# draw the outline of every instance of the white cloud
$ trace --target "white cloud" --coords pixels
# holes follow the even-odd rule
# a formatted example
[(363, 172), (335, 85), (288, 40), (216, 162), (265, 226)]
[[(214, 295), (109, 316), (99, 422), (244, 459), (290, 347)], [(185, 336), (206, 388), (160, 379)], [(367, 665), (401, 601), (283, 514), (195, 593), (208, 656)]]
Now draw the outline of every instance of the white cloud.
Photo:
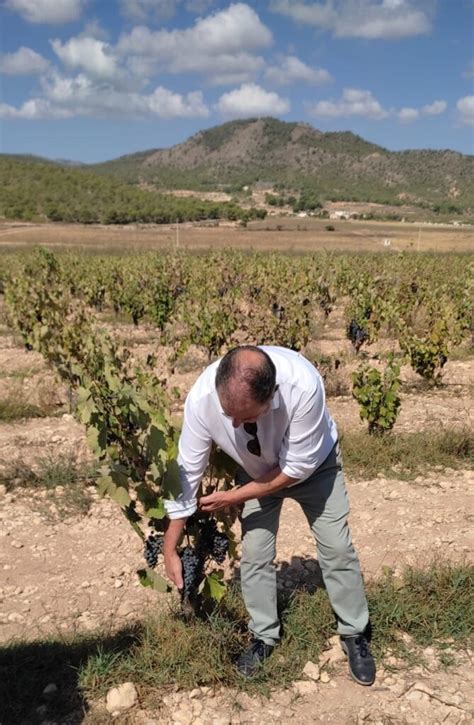
[(290, 109), (289, 101), (282, 98), (276, 93), (267, 91), (253, 83), (247, 83), (236, 89), (222, 95), (216, 105), (216, 109), (223, 115), (233, 117), (260, 116), (287, 114)]
[(191, 92), (185, 95), (174, 93), (162, 87), (158, 87), (151, 95), (145, 97), (149, 106), (151, 112), (163, 118), (190, 117), (207, 117), (210, 113), (204, 102), (203, 96), (201, 91), (197, 91)]
[(44, 58), (39, 54), (29, 48), (22, 46), (17, 51), (0, 56), (0, 72), (5, 74), (14, 75), (29, 75), (40, 74), (46, 71), (49, 65), (49, 61)]
[(431, 28), (430, 16), (423, 8), (420, 0), (328, 0), (310, 3), (297, 0), (271, 0), (270, 9), (291, 18), (296, 21), (332, 32), (337, 37), (360, 37), (370, 39), (407, 37), (427, 33)]
[(79, 19), (82, 13), (84, 0), (6, 0), (5, 7), (10, 10), (17, 12), (26, 20), (32, 23), (61, 24), (71, 22)]
[(156, 59), (166, 71), (174, 73), (193, 72), (207, 75), (211, 83), (226, 83), (253, 79), (264, 64), (263, 59), (252, 54), (257, 48), (268, 47), (272, 42), (271, 32), (263, 25), (255, 11), (244, 3), (236, 3), (223, 10), (196, 21), (193, 27), (183, 30), (160, 30), (152, 33), (146, 26), (137, 26), (128, 34), (123, 34), (118, 42), (117, 51), (124, 55), (144, 56)]
[(19, 109), (7, 104), (0, 104), (0, 118), (9, 119), (23, 119), (28, 120), (51, 119), (62, 119), (70, 117), (74, 114), (66, 109), (56, 108), (48, 101), (44, 99), (32, 99), (24, 103)]
[(386, 118), (389, 114), (373, 96), (370, 91), (350, 88), (343, 89), (342, 97), (336, 101), (321, 101), (313, 105), (308, 108), (309, 113), (315, 117), (332, 118), (346, 116), (360, 116), (375, 120), (380, 120)]
[(109, 45), (103, 41), (90, 37), (74, 37), (63, 44), (57, 39), (50, 41), (53, 49), (60, 60), (67, 66), (73, 69), (78, 69), (83, 70), (94, 77), (106, 79), (111, 79), (117, 75), (117, 60), (111, 51)]
[(418, 109), (406, 107), (401, 109), (397, 114), (400, 121), (407, 123), (412, 122), (419, 119), (420, 113)]
[(321, 69), (314, 69), (304, 63), (295, 56), (288, 56), (281, 62), (280, 66), (271, 66), (266, 69), (265, 76), (268, 81), (281, 85), (287, 85), (296, 82), (304, 82), (313, 85), (321, 85), (333, 79), (327, 70)]
[(422, 107), (421, 112), (424, 115), (439, 115), (445, 111), (447, 107), (447, 103), (443, 100), (437, 100), (432, 103)]
[(424, 106), (419, 109), (410, 107), (403, 108), (396, 114), (401, 122), (408, 123), (418, 120), (423, 116), (432, 116), (439, 115), (445, 111), (447, 107), (447, 103), (442, 100), (437, 100), (432, 103)]
[(210, 114), (201, 91), (195, 91), (185, 94), (176, 93), (161, 86), (157, 87), (149, 94), (141, 94), (137, 92), (131, 92), (118, 88), (107, 82), (99, 81), (81, 73), (74, 77), (66, 77), (54, 71), (42, 79), (43, 98), (32, 99), (19, 108), (3, 104), (0, 110), (0, 114), (5, 118), (39, 119), (44, 118), (52, 119), (82, 116), (97, 118), (119, 117), (124, 118), (179, 118), (206, 117)]
[(470, 95), (459, 99), (456, 105), (460, 118), (461, 122), (468, 125), (474, 125), (474, 95)]

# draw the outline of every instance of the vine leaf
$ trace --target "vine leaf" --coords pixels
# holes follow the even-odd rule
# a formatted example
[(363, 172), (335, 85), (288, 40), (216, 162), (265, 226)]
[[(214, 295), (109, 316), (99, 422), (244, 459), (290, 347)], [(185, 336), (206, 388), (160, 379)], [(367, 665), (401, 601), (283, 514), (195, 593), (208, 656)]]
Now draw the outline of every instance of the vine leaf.
[(211, 598), (217, 602), (221, 601), (225, 594), (226, 590), (226, 585), (222, 582), (223, 574), (222, 570), (217, 572), (213, 572), (207, 575), (200, 589), (206, 598)]
[(125, 488), (120, 486), (116, 486), (114, 490), (109, 489), (109, 494), (111, 498), (115, 501), (121, 506), (125, 507), (129, 506), (131, 500), (128, 492)]
[(162, 490), (163, 490), (164, 498), (169, 499), (176, 499), (182, 492), (179, 469), (178, 463), (174, 460), (168, 462), (168, 466), (164, 476)]
[(149, 518), (162, 519), (166, 517), (166, 511), (163, 499), (159, 498), (156, 501), (156, 505), (146, 510), (146, 514)]
[(147, 568), (148, 569), (142, 569), (137, 571), (138, 576), (140, 582), (142, 586), (152, 588), (160, 592), (165, 593), (169, 592), (171, 588), (165, 580), (161, 576), (157, 574), (151, 569)]
[(166, 449), (166, 442), (164, 434), (159, 428), (154, 425), (151, 425), (148, 436), (148, 450), (150, 458), (154, 459), (159, 455), (162, 450)]

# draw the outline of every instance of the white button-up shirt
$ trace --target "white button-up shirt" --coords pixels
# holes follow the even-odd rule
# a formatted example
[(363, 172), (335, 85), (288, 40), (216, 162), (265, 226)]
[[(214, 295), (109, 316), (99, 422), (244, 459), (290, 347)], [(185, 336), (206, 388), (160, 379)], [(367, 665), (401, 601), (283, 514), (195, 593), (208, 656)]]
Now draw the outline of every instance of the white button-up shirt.
[(261, 346), (262, 350), (268, 354), (275, 365), (277, 389), (267, 412), (257, 419), (261, 456), (256, 456), (248, 451), (247, 444), (253, 437), (244, 430), (243, 425), (233, 428), (232, 419), (225, 415), (218, 397), (215, 384), (216, 373), (219, 361), (214, 362), (199, 377), (191, 389), (185, 402), (183, 428), (180, 436), (178, 461), (182, 489), (182, 493), (176, 500), (164, 502), (169, 519), (189, 517), (197, 508), (196, 495), (208, 462), (213, 441), (254, 479), (258, 478), (278, 466), (284, 474), (301, 482), (310, 476), (326, 459), (338, 439), (336, 426), (326, 407), (323, 381), (317, 369), (299, 353), (281, 347)]

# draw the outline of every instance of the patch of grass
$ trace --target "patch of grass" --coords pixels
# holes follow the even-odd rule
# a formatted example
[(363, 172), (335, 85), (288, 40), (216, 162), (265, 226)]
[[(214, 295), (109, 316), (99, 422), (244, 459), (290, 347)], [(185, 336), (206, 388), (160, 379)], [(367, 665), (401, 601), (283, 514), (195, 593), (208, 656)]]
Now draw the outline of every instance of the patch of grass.
[[(88, 487), (92, 483), (96, 470), (90, 465), (78, 465), (73, 456), (69, 455), (58, 457), (48, 455), (41, 459), (35, 468), (25, 465), (16, 464), (5, 470), (0, 474), (0, 483), (4, 483), (8, 491), (20, 488), (26, 490), (30, 489), (47, 491), (48, 496), (44, 499), (38, 499), (36, 495), (32, 495), (32, 504), (40, 507), (55, 502), (59, 515), (64, 516), (75, 513), (80, 514), (86, 513), (90, 507), (91, 499)], [(58, 492), (57, 487), (61, 487), (62, 491)]]
[(51, 415), (51, 411), (33, 404), (21, 400), (15, 400), (14, 397), (0, 400), (0, 422), (9, 422), (29, 418), (39, 418)]
[[(234, 585), (222, 604), (207, 620), (196, 619), (190, 622), (170, 611), (164, 611), (146, 622), (137, 640), (129, 650), (118, 657), (106, 657), (101, 649), (81, 669), (79, 677), (81, 687), (92, 697), (102, 696), (108, 687), (130, 679), (140, 684), (142, 697), (152, 705), (154, 689), (174, 685), (185, 688), (207, 685), (225, 685), (262, 693), (268, 692), (270, 687), (284, 686), (301, 677), (303, 666), (309, 660), (317, 662), (326, 642), (336, 631), (335, 620), (325, 592), (319, 588), (315, 593), (297, 592), (281, 603), (283, 628), (283, 640), (257, 676), (250, 681), (245, 680), (236, 673), (232, 662), (247, 642), (246, 626), (247, 616), (239, 594)], [(463, 648), (471, 641), (474, 629), (473, 614), (471, 605), (474, 576), (474, 566), (435, 563), (425, 569), (408, 568), (401, 579), (396, 579), (390, 571), (367, 588), (372, 626), (372, 648), (379, 662), (387, 651), (398, 653), (409, 665), (416, 661), (416, 654), (399, 638), (402, 632), (408, 632), (416, 646), (440, 645), (449, 638), (455, 648)]]
[[(0, 649), (0, 720), (4, 725), (35, 724), (45, 720), (75, 723), (82, 722), (90, 700), (104, 695), (108, 688), (130, 679), (139, 687), (141, 705), (148, 707), (158, 706), (164, 690), (171, 687), (192, 688), (201, 685), (225, 685), (247, 690), (251, 693), (267, 693), (271, 688), (284, 686), (301, 677), (302, 669), (307, 660), (317, 661), (327, 639), (335, 633), (335, 624), (326, 593), (319, 588), (316, 593), (296, 592), (280, 602), (283, 627), (283, 640), (256, 678), (248, 681), (238, 676), (233, 667), (234, 659), (247, 642), (247, 617), (237, 586), (233, 585), (220, 605), (205, 619), (186, 620), (176, 612), (166, 608), (145, 622), (113, 635), (97, 633), (86, 637), (74, 635), (34, 643), (13, 642)], [(471, 603), (474, 584), (474, 566), (437, 562), (423, 569), (408, 568), (399, 580), (389, 571), (367, 588), (373, 631), (372, 648), (379, 662), (388, 651), (397, 653), (409, 665), (416, 661), (414, 649), (400, 641), (403, 631), (410, 635), (413, 646), (439, 646), (442, 665), (448, 666), (450, 661), (443, 653), (442, 646), (448, 639), (451, 643), (450, 651), (465, 648), (473, 637), (474, 625)], [(47, 703), (42, 696), (43, 688), (53, 681), (58, 687), (57, 697)]]
[(458, 647), (472, 646), (474, 634), (474, 611), (472, 605), (472, 599), (474, 591), (474, 566), (466, 564), (452, 564), (448, 562), (432, 563), (427, 569), (408, 567), (399, 580), (389, 571), (368, 589), (369, 608), (375, 634), (374, 641), (374, 651), (380, 655), (390, 647), (393, 651), (402, 647), (401, 655), (406, 646), (400, 644), (399, 632), (404, 632), (411, 636), (415, 643), (423, 647), (438, 645), (441, 649), (448, 640)]
[(465, 344), (451, 350), (449, 354), (449, 361), (458, 361), (462, 362), (470, 360), (474, 357), (474, 345), (470, 344)]
[(437, 467), (448, 468), (457, 468), (473, 466), (474, 460), (474, 436), (471, 430), (446, 429), (441, 431), (422, 431), (406, 434), (389, 434), (384, 437), (369, 436), (366, 432), (345, 432), (341, 437), (341, 444), (345, 468), (349, 475), (360, 478), (372, 478), (381, 473), (387, 476), (412, 480), (419, 475)]

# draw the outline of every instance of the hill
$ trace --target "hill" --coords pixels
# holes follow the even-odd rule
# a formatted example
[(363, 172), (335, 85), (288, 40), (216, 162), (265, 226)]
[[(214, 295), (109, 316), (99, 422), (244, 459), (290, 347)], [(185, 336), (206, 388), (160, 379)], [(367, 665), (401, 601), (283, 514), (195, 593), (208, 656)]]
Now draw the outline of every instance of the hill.
[(199, 132), (184, 142), (170, 148), (145, 151), (88, 167), (96, 172), (117, 177), (133, 183), (148, 182), (159, 188), (213, 190), (227, 187), (232, 191), (257, 182), (268, 182), (293, 191), (310, 187), (324, 200), (366, 201), (395, 204), (407, 203), (430, 207), (435, 211), (461, 211), (473, 208), (474, 190), (474, 157), (451, 151), (420, 150), (393, 152), (369, 142), (350, 132), (322, 132), (305, 123), (288, 123), (270, 118), (233, 121)]
[(247, 219), (262, 215), (260, 210), (243, 210), (234, 204), (208, 202), (197, 199), (182, 199), (129, 185), (115, 178), (100, 175), (84, 168), (67, 167), (35, 157), (7, 155), (0, 155), (0, 215), (10, 219), (39, 220), (86, 223), (125, 224), (132, 222), (143, 222), (166, 223), (178, 221), (225, 218), (234, 219)]

